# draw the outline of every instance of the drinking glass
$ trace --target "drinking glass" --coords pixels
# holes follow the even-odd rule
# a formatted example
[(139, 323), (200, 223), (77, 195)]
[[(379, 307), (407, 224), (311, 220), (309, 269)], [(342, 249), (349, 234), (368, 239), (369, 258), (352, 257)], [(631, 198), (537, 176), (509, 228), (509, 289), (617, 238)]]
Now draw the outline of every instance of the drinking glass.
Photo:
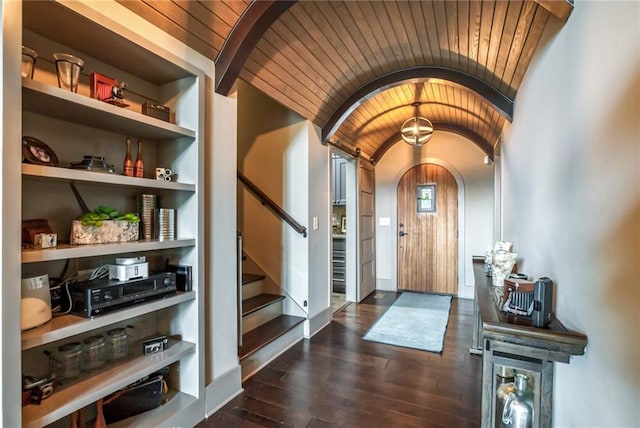
[(80, 72), (83, 68), (84, 62), (83, 60), (70, 54), (62, 53), (55, 53), (53, 54), (56, 64), (58, 83), (59, 87), (70, 91), (76, 93), (78, 87)]

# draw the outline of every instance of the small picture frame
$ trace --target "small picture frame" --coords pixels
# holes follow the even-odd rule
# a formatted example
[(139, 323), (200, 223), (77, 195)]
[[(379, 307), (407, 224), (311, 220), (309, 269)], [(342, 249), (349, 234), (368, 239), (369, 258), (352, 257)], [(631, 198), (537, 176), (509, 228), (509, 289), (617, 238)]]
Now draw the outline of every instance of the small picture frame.
[(436, 212), (436, 188), (435, 184), (427, 184), (423, 185), (417, 185), (417, 213), (428, 212)]
[(59, 162), (56, 154), (49, 146), (42, 141), (32, 136), (23, 136), (22, 141), (22, 151), (25, 162), (38, 165), (53, 166), (58, 166)]
[(342, 233), (346, 233), (346, 216), (342, 216), (341, 219), (341, 231)]

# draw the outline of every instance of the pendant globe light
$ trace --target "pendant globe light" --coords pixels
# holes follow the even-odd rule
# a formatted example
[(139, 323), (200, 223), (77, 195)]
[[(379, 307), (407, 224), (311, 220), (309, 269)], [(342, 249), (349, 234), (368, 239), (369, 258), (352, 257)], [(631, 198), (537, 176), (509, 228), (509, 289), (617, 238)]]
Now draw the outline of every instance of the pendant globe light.
[(428, 119), (419, 116), (418, 108), (422, 104), (419, 102), (415, 102), (411, 105), (415, 107), (415, 114), (404, 122), (401, 127), (401, 138), (407, 143), (414, 146), (421, 146), (428, 142), (432, 136), (433, 132), (433, 125)]

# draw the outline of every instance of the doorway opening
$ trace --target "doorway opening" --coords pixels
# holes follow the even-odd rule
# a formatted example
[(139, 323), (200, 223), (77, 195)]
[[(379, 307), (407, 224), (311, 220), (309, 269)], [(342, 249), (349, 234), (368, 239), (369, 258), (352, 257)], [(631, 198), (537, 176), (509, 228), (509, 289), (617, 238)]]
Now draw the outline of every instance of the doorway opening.
[(349, 219), (353, 218), (352, 177), (350, 165), (350, 160), (336, 151), (332, 151), (331, 160), (331, 172), (332, 213), (331, 280), (331, 305), (333, 313), (339, 311), (352, 301), (349, 297), (353, 275), (349, 274), (352, 267), (348, 255), (349, 242), (355, 230), (349, 227)]

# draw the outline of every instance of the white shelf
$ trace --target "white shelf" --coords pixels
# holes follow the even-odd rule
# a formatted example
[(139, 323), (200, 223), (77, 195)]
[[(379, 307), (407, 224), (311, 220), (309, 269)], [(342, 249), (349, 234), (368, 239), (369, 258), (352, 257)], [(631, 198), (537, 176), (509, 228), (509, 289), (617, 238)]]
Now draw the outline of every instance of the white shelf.
[(176, 393), (170, 390), (168, 394), (168, 401), (159, 407), (127, 419), (122, 420), (109, 425), (109, 428), (123, 428), (135, 426), (144, 427), (161, 427), (165, 426), (174, 427), (173, 424), (167, 425), (173, 415), (190, 406), (198, 400), (194, 397), (184, 393)]
[(116, 106), (31, 79), (23, 78), (23, 109), (27, 111), (40, 114), (78, 124), (126, 135), (135, 135), (139, 138), (158, 141), (185, 138), (194, 139), (196, 135), (195, 131), (130, 110)]
[(132, 383), (139, 379), (173, 363), (196, 351), (195, 344), (179, 341), (171, 344), (169, 348), (162, 352), (146, 356), (140, 356), (114, 366), (94, 376), (87, 378), (54, 393), (48, 398), (42, 401), (40, 405), (30, 405), (23, 407), (22, 414), (23, 427), (34, 428), (39, 428), (51, 423), (95, 402), (99, 399)]
[(125, 186), (150, 189), (195, 192), (195, 185), (191, 184), (164, 181), (145, 178), (138, 178), (121, 175), (95, 172), (65, 168), (26, 164), (22, 164), (22, 171), (23, 177), (32, 177), (56, 180), (66, 182), (80, 182), (97, 183), (116, 186)]
[[(84, 9), (79, 5), (75, 4), (71, 5), (66, 1), (23, 1), (23, 24), (24, 28), (67, 46), (141, 78), (152, 83), (160, 85), (178, 80), (193, 75), (190, 64), (176, 57), (168, 58), (166, 52), (159, 52), (142, 47), (134, 41), (127, 38), (127, 34), (112, 28), (108, 28), (84, 16), (76, 8)], [(122, 21), (120, 16), (112, 18), (117, 22)]]
[(124, 309), (112, 312), (92, 318), (88, 318), (71, 314), (55, 317), (47, 323), (36, 328), (28, 330), (22, 333), (22, 349), (25, 350), (50, 343), (92, 330), (98, 329), (128, 319), (149, 313), (195, 299), (195, 292), (191, 291), (189, 292), (178, 292), (176, 295), (140, 304)]
[(80, 258), (119, 254), (130, 253), (140, 253), (142, 252), (195, 246), (196, 240), (191, 238), (186, 239), (166, 240), (143, 240), (126, 242), (103, 244), (74, 245), (68, 244), (58, 244), (57, 248), (39, 249), (22, 249), (22, 263), (30, 263)]

